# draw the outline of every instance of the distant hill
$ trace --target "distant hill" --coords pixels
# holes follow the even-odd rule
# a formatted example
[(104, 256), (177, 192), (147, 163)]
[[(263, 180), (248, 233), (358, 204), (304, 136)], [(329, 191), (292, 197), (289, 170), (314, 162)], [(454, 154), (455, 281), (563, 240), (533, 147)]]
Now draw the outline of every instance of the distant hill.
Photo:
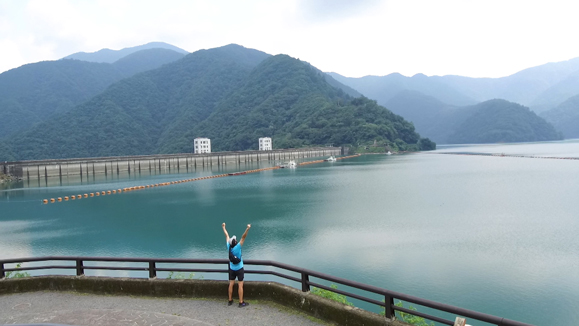
[(476, 100), (449, 86), (442, 82), (422, 74), (418, 74), (412, 77), (407, 77), (397, 73), (390, 74), (386, 76), (369, 76), (358, 78), (351, 78), (342, 76), (336, 73), (328, 73), (336, 80), (356, 90), (365, 96), (375, 100), (381, 105), (386, 105), (387, 102), (402, 91), (414, 91), (434, 97), (445, 103), (453, 105), (468, 105), (477, 103)]
[(528, 108), (515, 103), (496, 99), (498, 100), (490, 100), (476, 105), (471, 108), (473, 111), (471, 115), (459, 125), (457, 129), (448, 138), (448, 143), (489, 143), (512, 142), (546, 141), (562, 139), (562, 135), (556, 131), (554, 127), (543, 119), (539, 117)]
[(548, 123), (527, 108), (515, 103), (502, 100), (489, 100), (476, 105), (462, 107), (445, 104), (433, 97), (412, 91), (403, 91), (389, 101), (387, 107), (415, 124), (416, 129), (423, 137), (427, 137), (439, 144), (459, 143), (510, 142), (516, 142), (560, 139), (561, 135)]
[(335, 144), (352, 144), (377, 141), (402, 149), (418, 149), (420, 138), (410, 123), (366, 98), (353, 99), (340, 88), (335, 88), (326, 81), (326, 76), (310, 64), (282, 55), (272, 57), (265, 53), (235, 45), (230, 45), (219, 48), (199, 51), (188, 55), (182, 59), (120, 81), (110, 86), (107, 90), (75, 108), (68, 113), (45, 121), (31, 129), (8, 138), (4, 145), (15, 159), (33, 159), (186, 152), (191, 152), (193, 139), (200, 136), (211, 137), (213, 150), (243, 150), (256, 147), (257, 136), (273, 136), (275, 147)]
[(128, 55), (114, 62), (113, 65), (122, 73), (126, 76), (131, 76), (137, 73), (158, 68), (163, 65), (183, 58), (185, 54), (171, 50), (159, 48), (153, 48), (139, 51)]
[(22, 131), (54, 115), (66, 112), (81, 103), (102, 92), (110, 85), (124, 78), (140, 72), (156, 68), (164, 64), (180, 59), (183, 55), (172, 50), (158, 49), (151, 49), (137, 52), (127, 56), (113, 64), (88, 62), (76, 60), (69, 60), (47, 61), (25, 65), (0, 74), (0, 139), (16, 132)]
[(440, 144), (446, 144), (450, 135), (466, 118), (470, 112), (462, 107), (455, 106), (444, 103), (434, 97), (423, 94), (419, 92), (406, 90), (401, 92), (386, 102), (386, 107), (407, 120), (413, 123), (417, 130), (422, 136), (427, 137)]
[(399, 74), (392, 74), (385, 76), (367, 76), (359, 78), (349, 78), (333, 73), (328, 73), (340, 82), (351, 87), (367, 97), (377, 100), (379, 104), (384, 105), (397, 94), (405, 90), (416, 91), (451, 105), (462, 106), (474, 104), (491, 99), (500, 98), (526, 105), (538, 113), (554, 107), (563, 102), (570, 97), (579, 94), (579, 57), (566, 61), (546, 64), (526, 69), (506, 77), (496, 78), (474, 78), (458, 76), (427, 76), (420, 74), (410, 77), (403, 76)]
[(62, 59), (72, 59), (91, 62), (108, 63), (112, 63), (128, 55), (142, 50), (155, 49), (164, 49), (171, 50), (184, 55), (188, 54), (188, 52), (175, 46), (162, 42), (151, 42), (146, 44), (139, 46), (124, 48), (120, 50), (102, 49), (98, 51), (89, 53), (85, 52), (78, 52), (65, 57)]
[(560, 104), (554, 109), (542, 113), (539, 115), (549, 122), (558, 130), (562, 132), (565, 138), (579, 138), (579, 95), (577, 95)]

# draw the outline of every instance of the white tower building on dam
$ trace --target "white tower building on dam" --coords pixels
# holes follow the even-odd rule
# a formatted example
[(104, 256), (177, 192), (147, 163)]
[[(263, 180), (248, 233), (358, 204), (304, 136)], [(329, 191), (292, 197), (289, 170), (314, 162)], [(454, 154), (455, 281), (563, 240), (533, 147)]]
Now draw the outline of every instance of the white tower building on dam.
[(211, 153), (211, 142), (209, 138), (195, 138), (194, 141), (194, 152), (195, 154), (204, 153)]
[(272, 150), (272, 139), (269, 137), (261, 137), (263, 138), (259, 138), (259, 150), (261, 151), (265, 151)]

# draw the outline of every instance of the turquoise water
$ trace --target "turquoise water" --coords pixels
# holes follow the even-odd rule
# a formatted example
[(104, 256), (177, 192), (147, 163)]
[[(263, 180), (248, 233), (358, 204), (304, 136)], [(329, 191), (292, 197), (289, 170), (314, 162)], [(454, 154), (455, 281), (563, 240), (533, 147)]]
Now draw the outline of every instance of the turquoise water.
[[(0, 191), (0, 258), (58, 255), (212, 258), (227, 258), (221, 224), (225, 222), (230, 233), (240, 236), (248, 222), (252, 224), (244, 249), (244, 258), (274, 260), (441, 302), (538, 325), (579, 325), (579, 239), (577, 235), (579, 228), (579, 161), (565, 160), (424, 154), (371, 155), (330, 163), (323, 163), (232, 177), (205, 180), (108, 196), (44, 205), (41, 199), (177, 180), (211, 174), (210, 170), (170, 175), (145, 175), (93, 181), (65, 180), (46, 187), (26, 183)], [(475, 152), (579, 157), (579, 142), (566, 142), (441, 148), (437, 152)], [(222, 278), (226, 276), (207, 274), (204, 278)], [(224, 171), (246, 168), (231, 166)], [(470, 325), (484, 325), (470, 320)], [(250, 280), (260, 276), (249, 275)]]

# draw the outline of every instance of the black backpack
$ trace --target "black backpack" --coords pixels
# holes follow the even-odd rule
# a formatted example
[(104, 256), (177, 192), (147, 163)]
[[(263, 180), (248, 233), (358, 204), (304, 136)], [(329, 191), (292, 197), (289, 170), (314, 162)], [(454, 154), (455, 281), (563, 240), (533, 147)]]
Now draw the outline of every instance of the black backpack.
[(241, 261), (241, 257), (239, 257), (235, 256), (232, 252), (232, 247), (230, 247), (229, 250), (229, 259), (231, 263), (235, 264), (239, 264)]

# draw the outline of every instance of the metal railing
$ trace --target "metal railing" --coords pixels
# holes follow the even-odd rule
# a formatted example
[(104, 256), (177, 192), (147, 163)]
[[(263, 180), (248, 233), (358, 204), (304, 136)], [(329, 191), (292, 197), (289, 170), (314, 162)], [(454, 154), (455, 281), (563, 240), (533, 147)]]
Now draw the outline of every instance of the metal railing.
[[(385, 308), (385, 318), (393, 320), (396, 311), (407, 313), (446, 325), (454, 325), (454, 321), (449, 320), (395, 305), (394, 300), (400, 300), (456, 315), (500, 326), (534, 326), (528, 324), (433, 301), (333, 276), (306, 269), (268, 260), (244, 260), (244, 265), (249, 265), (273, 267), (292, 272), (298, 273), (300, 277), (294, 276), (271, 270), (244, 270), (248, 274), (254, 274), (271, 275), (300, 283), (302, 292), (308, 292), (312, 286), (379, 306)], [(92, 257), (58, 256), (47, 256), (43, 257), (8, 259), (0, 260), (0, 279), (4, 279), (7, 272), (19, 272), (37, 270), (68, 269), (75, 270), (77, 276), (84, 276), (86, 270), (146, 271), (151, 279), (157, 278), (157, 272), (190, 272), (213, 273), (227, 273), (228, 269), (158, 267), (158, 264), (202, 264), (225, 265), (230, 262), (226, 259), (188, 259), (144, 258)], [(310, 277), (316, 278), (383, 296), (384, 301), (376, 300), (363, 295), (352, 293), (327, 286), (310, 281)], [(37, 262), (49, 262), (52, 261), (63, 261), (74, 262), (74, 265), (22, 266), (18, 268), (6, 268), (5, 264), (11, 264)], [(93, 266), (85, 265), (86, 262), (144, 263), (148, 266)]]

